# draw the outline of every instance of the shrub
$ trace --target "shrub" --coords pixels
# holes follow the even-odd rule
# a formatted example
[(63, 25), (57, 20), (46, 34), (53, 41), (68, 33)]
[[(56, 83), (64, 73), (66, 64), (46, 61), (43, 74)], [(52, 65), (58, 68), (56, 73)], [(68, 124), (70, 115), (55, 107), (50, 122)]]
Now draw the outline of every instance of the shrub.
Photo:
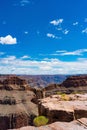
[(62, 95), (63, 93), (59, 91), (60, 92), (57, 92), (58, 95)]
[(61, 99), (65, 101), (69, 101), (70, 99), (70, 97), (68, 95), (64, 94), (62, 94), (61, 97)]
[(35, 126), (39, 127), (40, 126), (46, 125), (48, 123), (49, 119), (44, 116), (39, 116), (35, 118), (34, 118), (33, 122)]

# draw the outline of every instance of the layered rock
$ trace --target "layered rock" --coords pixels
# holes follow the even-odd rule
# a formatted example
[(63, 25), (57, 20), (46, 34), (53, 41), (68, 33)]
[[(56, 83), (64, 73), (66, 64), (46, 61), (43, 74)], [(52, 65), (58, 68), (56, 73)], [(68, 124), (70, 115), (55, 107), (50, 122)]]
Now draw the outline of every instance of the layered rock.
[[(38, 128), (30, 126), (21, 128), (20, 129), (21, 130), (75, 130), (73, 129), (78, 130), (86, 130), (87, 128), (87, 118), (80, 118), (82, 119), (77, 120), (79, 121), (75, 120), (69, 123), (63, 122), (64, 123), (60, 122), (56, 122), (49, 125), (38, 127)], [(13, 129), (15, 130), (19, 130), (19, 129)]]
[(0, 82), (0, 130), (5, 130), (9, 129), (18, 128), (29, 125), (32, 125), (33, 118), (38, 115), (38, 112), (37, 105), (31, 102), (31, 101), (35, 96), (34, 92), (32, 91), (30, 87), (25, 80), (19, 78), (15, 76), (11, 76), (9, 77), (8, 75), (7, 79), (4, 79), (4, 80)]
[(26, 79), (30, 86), (34, 87), (38, 87), (41, 88), (45, 87), (50, 84), (54, 83), (58, 84), (56, 83), (60, 83), (63, 82), (66, 78), (68, 76), (64, 75), (23, 75), (18, 77), (23, 77), (21, 78)]
[(83, 75), (84, 76), (71, 76), (66, 79), (61, 85), (67, 87), (67, 88), (72, 87), (76, 88), (80, 87), (84, 88), (82, 87), (86, 87), (85, 90), (86, 88), (86, 92), (87, 90), (87, 76)]
[(60, 84), (51, 84), (46, 87), (45, 88), (45, 95), (46, 97), (52, 95), (57, 94), (57, 92), (66, 93), (68, 94), (73, 93), (87, 93), (87, 75), (83, 75), (79, 76), (71, 76), (69, 77), (64, 81)]
[(62, 96), (54, 95), (56, 96), (53, 96), (40, 100), (38, 107), (39, 109), (39, 115), (43, 115), (47, 117), (48, 117), (49, 121), (49, 123), (52, 123), (56, 121), (61, 121), (65, 122), (63, 121), (67, 122), (71, 121), (75, 119), (80, 119), (78, 118), (86, 117), (87, 119), (87, 95), (84, 95), (84, 99), (82, 95), (69, 95), (68, 102), (66, 99), (66, 101), (64, 100), (63, 102), (64, 96), (62, 99)]
[(27, 83), (24, 79), (21, 79), (16, 76), (8, 76), (8, 78), (3, 81), (2, 84), (2, 89), (11, 90), (25, 90), (29, 89), (29, 85)]

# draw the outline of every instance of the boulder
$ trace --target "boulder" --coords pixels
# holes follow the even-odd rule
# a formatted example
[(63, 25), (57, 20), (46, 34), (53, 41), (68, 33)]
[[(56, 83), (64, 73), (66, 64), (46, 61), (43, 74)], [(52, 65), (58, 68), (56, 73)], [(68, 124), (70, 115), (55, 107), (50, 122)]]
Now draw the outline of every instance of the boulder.
[(69, 95), (69, 101), (65, 100), (67, 101), (64, 100), (63, 102), (64, 97), (63, 99), (59, 96), (57, 95), (45, 98), (45, 99), (40, 100), (39, 104), (38, 105), (39, 115), (43, 115), (47, 117), (49, 119), (49, 123), (52, 123), (56, 121), (69, 122), (75, 120), (73, 119), (77, 119), (85, 117), (87, 118), (87, 94), (83, 97), (85, 97), (82, 101), (83, 96), (79, 95), (77, 99), (76, 95)]
[(68, 122), (56, 122), (49, 125), (39, 127), (35, 127), (29, 126), (18, 129), (13, 129), (16, 130), (86, 130), (87, 128), (87, 118), (81, 118), (81, 119), (77, 121), (78, 120), (75, 120), (71, 122), (67, 123)]

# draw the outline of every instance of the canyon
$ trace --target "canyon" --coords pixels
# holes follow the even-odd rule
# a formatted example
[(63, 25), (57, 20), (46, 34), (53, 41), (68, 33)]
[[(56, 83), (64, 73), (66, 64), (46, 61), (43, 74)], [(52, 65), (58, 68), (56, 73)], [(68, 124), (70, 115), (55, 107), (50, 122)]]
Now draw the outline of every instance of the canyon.
[[(10, 129), (10, 130), (14, 129), (27, 130), (27, 129), (34, 130), (34, 129), (41, 130), (47, 129), (48, 130), (65, 130), (63, 126), (63, 125), (67, 126), (66, 125), (70, 128), (71, 124), (73, 127), (71, 128), (79, 128), (82, 130), (84, 130), (84, 128), (87, 128), (87, 77), (86, 75), (72, 76), (68, 77), (61, 83), (60, 84), (52, 83), (48, 85), (44, 88), (34, 86), (32, 87), (30, 86), (28, 81), (24, 78), (19, 76), (13, 75), (8, 75), (6, 76), (1, 76), (0, 79), (0, 130), (5, 130)], [(46, 116), (49, 120), (49, 121), (48, 125), (39, 127), (38, 128), (33, 126), (33, 119), (39, 115), (40, 116), (41, 115)]]

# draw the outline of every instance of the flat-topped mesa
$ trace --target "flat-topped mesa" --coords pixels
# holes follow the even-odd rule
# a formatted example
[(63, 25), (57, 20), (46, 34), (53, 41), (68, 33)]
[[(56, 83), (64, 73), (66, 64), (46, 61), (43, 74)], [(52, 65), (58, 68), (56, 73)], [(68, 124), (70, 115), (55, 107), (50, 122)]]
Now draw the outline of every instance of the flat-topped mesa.
[(22, 85), (26, 84), (26, 81), (25, 80), (20, 78), (16, 76), (9, 76), (5, 81), (4, 79), (4, 83), (9, 84), (13, 84)]
[(87, 86), (87, 76), (71, 76), (67, 78), (61, 85), (67, 87), (76, 87), (83, 86)]
[(27, 81), (16, 76), (8, 76), (5, 80), (1, 81), (0, 82), (0, 89), (3, 90), (1, 89), (10, 90), (30, 90), (30, 88), (27, 82), (25, 82)]

